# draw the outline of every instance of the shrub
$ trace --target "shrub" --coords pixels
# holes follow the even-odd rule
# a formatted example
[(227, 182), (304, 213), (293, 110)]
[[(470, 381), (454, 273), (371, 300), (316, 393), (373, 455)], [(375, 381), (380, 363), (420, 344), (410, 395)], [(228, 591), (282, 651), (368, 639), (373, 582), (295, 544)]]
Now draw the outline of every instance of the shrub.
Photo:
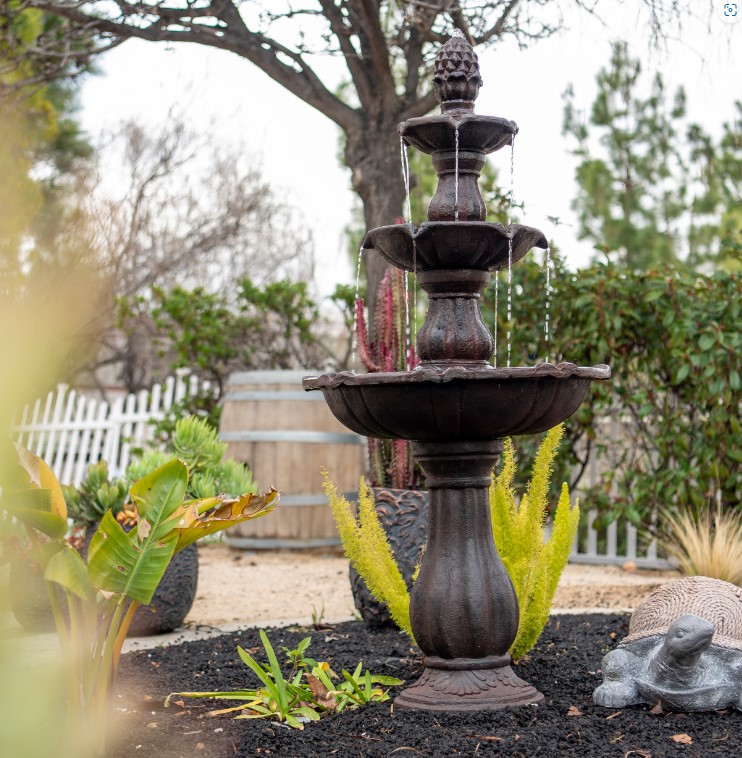
[(520, 616), (518, 633), (510, 651), (513, 658), (519, 658), (526, 654), (535, 644), (549, 618), (552, 600), (560, 577), (567, 563), (579, 521), (579, 505), (571, 506), (568, 486), (564, 482), (554, 515), (550, 536), (545, 541), (543, 528), (548, 508), (548, 489), (556, 451), (563, 434), (563, 425), (559, 425), (548, 432), (538, 450), (526, 494), (518, 502), (513, 488), (516, 466), (514, 449), (510, 440), (506, 440), (501, 471), (490, 486), (490, 503), (494, 539), (519, 599)]
[[(742, 274), (720, 271), (709, 276), (668, 266), (659, 271), (635, 272), (611, 263), (598, 263), (574, 273), (568, 271), (554, 254), (553, 295), (551, 361), (567, 360), (582, 365), (611, 364), (612, 380), (593, 383), (589, 398), (566, 423), (567, 454), (560, 455), (556, 481), (569, 481), (572, 490), (595, 454), (606, 464), (597, 484), (584, 494), (601, 511), (603, 524), (620, 516), (641, 527), (650, 524), (658, 510), (687, 503), (696, 508), (716, 499), (738, 509), (742, 498), (742, 454), (739, 442), (742, 426), (739, 416), (739, 397), (742, 386), (738, 357), (742, 344), (739, 322), (742, 311)], [(513, 299), (513, 365), (530, 365), (545, 358), (543, 300), (538, 297), (524, 296)], [(543, 288), (546, 274), (535, 262), (524, 260), (512, 271), (514, 291), (535, 294)], [(494, 285), (482, 297), (483, 319), (494, 330)], [(621, 423), (621, 436), (609, 440), (605, 421), (611, 418)], [(500, 310), (500, 334), (505, 327)]]
[(682, 573), (687, 576), (705, 576), (723, 580), (742, 586), (742, 513), (733, 511), (723, 511), (720, 507), (713, 512), (707, 507), (695, 512), (687, 507), (675, 513), (666, 513), (662, 521), (664, 525), (660, 541), (669, 558), (675, 562)]
[[(563, 484), (549, 539), (544, 541), (543, 528), (547, 510), (549, 482), (558, 445), (563, 433), (563, 424), (548, 432), (537, 453), (527, 493), (518, 503), (513, 488), (513, 481), (516, 470), (514, 450), (510, 441), (506, 440), (501, 473), (493, 480), (489, 495), (494, 540), (516, 591), (520, 607), (520, 627), (509, 653), (515, 658), (522, 657), (534, 646), (549, 617), (551, 603), (560, 576), (567, 562), (579, 519), (579, 506), (571, 507), (568, 486)], [(394, 622), (414, 640), (409, 614), (410, 597), (376, 512), (372, 493), (362, 478), (359, 490), (358, 517), (354, 515), (352, 505), (329, 480), (325, 471), (325, 490), (347, 557), (376, 599), (386, 604)]]

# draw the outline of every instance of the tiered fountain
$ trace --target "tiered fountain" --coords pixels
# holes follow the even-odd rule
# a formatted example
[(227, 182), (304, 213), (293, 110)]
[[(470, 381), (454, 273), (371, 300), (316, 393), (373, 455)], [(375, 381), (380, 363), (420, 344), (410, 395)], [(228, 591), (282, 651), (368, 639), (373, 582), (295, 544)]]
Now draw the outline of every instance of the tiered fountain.
[(571, 416), (584, 399), (591, 381), (609, 379), (610, 369), (603, 365), (585, 369), (569, 363), (497, 368), (490, 365), (494, 341), (481, 319), (478, 299), (491, 274), (522, 258), (533, 246), (547, 247), (543, 233), (527, 226), (484, 223), (486, 210), (477, 182), (486, 154), (511, 144), (518, 126), (505, 119), (474, 115), (473, 104), (482, 83), (476, 55), (461, 33), (454, 34), (437, 55), (434, 83), (442, 115), (407, 120), (398, 127), (404, 142), (431, 155), (440, 183), (428, 211), (428, 223), (384, 226), (369, 231), (363, 247), (376, 250), (394, 266), (413, 272), (430, 299), (430, 306), (416, 343), (422, 365), (410, 372), (359, 374), (347, 371), (303, 379), (305, 390), (321, 390), (331, 410), (345, 426), (364, 436), (412, 440), (412, 451), (423, 472), (431, 495), (428, 544), (411, 596), (411, 622), (415, 638), (424, 655), (425, 670), (421, 678), (398, 697), (395, 705), (418, 709), (458, 711), (487, 710), (540, 702), (544, 696), (513, 673), (507, 652), (517, 633), (519, 613), (516, 595), (493, 542), (488, 497), (491, 475), (506, 436), (541, 433)]

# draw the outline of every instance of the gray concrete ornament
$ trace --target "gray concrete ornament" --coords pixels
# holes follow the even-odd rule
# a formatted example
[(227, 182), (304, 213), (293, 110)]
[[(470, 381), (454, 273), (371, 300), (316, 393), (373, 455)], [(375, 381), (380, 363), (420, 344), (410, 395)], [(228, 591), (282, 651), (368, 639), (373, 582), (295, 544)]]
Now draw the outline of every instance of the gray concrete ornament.
[(605, 656), (602, 663), (603, 684), (594, 691), (593, 697), (596, 704), (613, 708), (643, 703), (674, 711), (707, 711), (733, 707), (742, 710), (742, 588), (727, 582), (706, 577), (690, 577), (668, 583), (651, 593), (632, 615), (628, 635), (616, 649)]

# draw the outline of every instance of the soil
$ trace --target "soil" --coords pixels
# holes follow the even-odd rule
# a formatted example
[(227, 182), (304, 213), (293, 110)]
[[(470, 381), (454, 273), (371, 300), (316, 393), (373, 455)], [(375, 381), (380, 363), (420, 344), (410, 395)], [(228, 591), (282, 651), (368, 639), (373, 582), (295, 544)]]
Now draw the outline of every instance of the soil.
[[(331, 621), (350, 620), (355, 614), (348, 578), (348, 563), (341, 553), (294, 551), (247, 551), (230, 549), (225, 543), (199, 546), (200, 566), (197, 598), (185, 622), (192, 627), (226, 627), (238, 625), (251, 626), (268, 623), (311, 622), (313, 613)], [(601, 609), (629, 612), (655, 588), (680, 575), (675, 571), (638, 570), (633, 567), (573, 565), (569, 564), (562, 574), (553, 604), (555, 610), (587, 611)]]
[[(395, 709), (392, 701), (371, 704), (359, 710), (328, 716), (300, 731), (266, 720), (235, 720), (227, 716), (209, 717), (208, 710), (235, 704), (224, 701), (183, 700), (164, 709), (164, 698), (172, 691), (201, 690), (228, 690), (254, 686), (257, 682), (235, 653), (238, 644), (264, 661), (257, 629), (248, 629), (199, 641), (130, 653), (122, 659), (117, 695), (114, 738), (109, 754), (112, 758), (190, 756), (291, 756), (437, 756), (460, 755), (534, 756), (643, 758), (720, 756), (738, 758), (742, 741), (742, 713), (735, 710), (695, 714), (652, 713), (645, 705), (612, 710), (592, 704), (592, 691), (602, 680), (599, 670), (601, 659), (627, 632), (629, 616), (620, 614), (553, 615), (533, 652), (516, 666), (516, 672), (546, 695), (544, 704), (496, 712), (469, 714), (430, 713)], [(274, 647), (294, 648), (301, 639), (311, 635), (310, 656), (329, 662), (333, 670), (350, 669), (360, 660), (374, 673), (395, 676), (410, 684), (422, 671), (418, 653), (398, 631), (370, 631), (356, 620), (320, 630), (292, 627), (267, 630)]]

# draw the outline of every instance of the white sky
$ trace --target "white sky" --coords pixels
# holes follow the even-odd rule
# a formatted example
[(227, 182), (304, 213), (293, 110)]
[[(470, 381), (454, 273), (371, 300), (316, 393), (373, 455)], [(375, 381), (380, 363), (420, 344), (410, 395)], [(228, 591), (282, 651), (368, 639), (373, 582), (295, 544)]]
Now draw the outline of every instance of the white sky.
[[(318, 290), (322, 296), (332, 291), (336, 282), (352, 282), (356, 276), (347, 254), (342, 228), (349, 222), (352, 197), (348, 172), (338, 165), (338, 130), (331, 122), (236, 55), (192, 45), (170, 46), (131, 40), (101, 60), (102, 75), (88, 80), (82, 92), (82, 125), (93, 135), (129, 117), (149, 124), (163, 121), (174, 104), (178, 104), (192, 128), (213, 135), (213, 139), (239, 141), (257, 155), (273, 186), (281, 190), (289, 203), (299, 208), (312, 229), (316, 246)], [(686, 87), (689, 120), (699, 122), (714, 135), (720, 134), (722, 122), (733, 118), (733, 101), (742, 97), (742, 23), (724, 24), (718, 16), (686, 21), (681, 42), (669, 43), (667, 51), (650, 50), (646, 16), (638, 17), (615, 4), (600, 4), (611, 8), (608, 28), (585, 14), (573, 14), (569, 29), (522, 52), (512, 43), (479, 54), (484, 83), (476, 107), (478, 113), (510, 118), (520, 126), (515, 155), (515, 200), (526, 204), (522, 222), (541, 228), (549, 238), (554, 238), (571, 266), (584, 265), (591, 254), (591, 244), (576, 241), (574, 215), (569, 205), (577, 190), (573, 180), (575, 163), (561, 134), (564, 89), (573, 82), (577, 104), (589, 108), (596, 90), (595, 74), (608, 63), (611, 39), (629, 39), (633, 56), (642, 58), (646, 69), (661, 69), (669, 94), (681, 83)], [(507, 183), (510, 155), (507, 149), (490, 157)], [(564, 221), (557, 228), (546, 217), (558, 217)]]

